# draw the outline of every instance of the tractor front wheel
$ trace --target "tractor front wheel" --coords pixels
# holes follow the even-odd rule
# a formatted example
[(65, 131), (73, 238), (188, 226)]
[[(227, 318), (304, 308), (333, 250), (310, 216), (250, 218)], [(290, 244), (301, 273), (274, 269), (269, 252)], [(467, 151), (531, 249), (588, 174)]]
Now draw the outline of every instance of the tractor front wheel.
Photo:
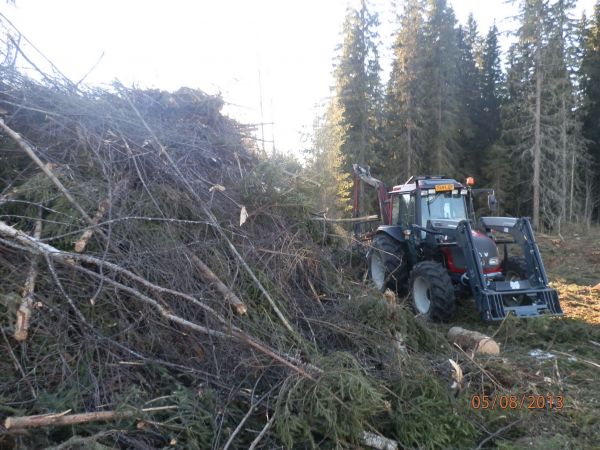
[(527, 269), (527, 263), (524, 257), (518, 257), (512, 256), (507, 258), (505, 269), (505, 281), (528, 280)]
[(410, 286), (412, 302), (413, 307), (418, 314), (434, 321), (448, 321), (453, 318), (456, 308), (454, 290), (451, 279), (446, 270), (441, 264), (433, 261), (425, 261), (415, 265), (411, 273), (410, 280)]
[[(510, 282), (515, 282), (528, 279), (527, 263), (525, 257), (516, 256), (512, 256), (507, 258), (505, 266), (505, 281)], [(519, 295), (508, 296), (504, 296), (503, 301), (505, 306), (521, 306), (530, 300), (525, 294), (517, 294)]]

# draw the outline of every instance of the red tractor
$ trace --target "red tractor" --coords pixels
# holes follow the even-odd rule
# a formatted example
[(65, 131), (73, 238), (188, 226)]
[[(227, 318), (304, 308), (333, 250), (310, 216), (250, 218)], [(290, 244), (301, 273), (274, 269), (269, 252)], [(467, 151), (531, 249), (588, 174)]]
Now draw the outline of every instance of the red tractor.
[[(360, 217), (366, 184), (376, 189), (381, 222), (377, 228), (368, 229), (369, 224), (358, 222), (355, 226), (355, 236), (362, 241), (370, 243), (367, 256), (370, 277), (376, 287), (383, 291), (389, 289), (409, 295), (416, 313), (433, 320), (446, 321), (452, 319), (456, 309), (456, 296), (472, 295), (483, 320), (500, 320), (510, 314), (520, 317), (530, 317), (545, 314), (562, 315), (557, 292), (548, 286), (548, 281), (538, 247), (528, 218), (499, 217), (482, 217), (476, 222), (473, 201), (475, 193), (488, 193), (488, 207), (494, 212), (497, 205), (493, 191), (489, 189), (472, 189), (473, 180), (469, 177), (464, 184), (450, 178), (441, 176), (415, 176), (388, 192), (384, 184), (371, 176), (369, 168), (354, 165), (354, 217)], [(509, 252), (510, 244), (518, 251)]]

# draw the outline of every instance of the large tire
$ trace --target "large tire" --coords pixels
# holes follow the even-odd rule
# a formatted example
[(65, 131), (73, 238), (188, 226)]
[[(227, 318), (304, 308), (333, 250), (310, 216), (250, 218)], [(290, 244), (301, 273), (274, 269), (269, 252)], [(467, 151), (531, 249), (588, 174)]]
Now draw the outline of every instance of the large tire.
[(508, 257), (505, 266), (505, 273), (504, 271), (506, 281), (523, 280), (528, 280), (528, 275), (527, 264), (525, 258), (521, 257), (512, 256)]
[(406, 291), (408, 279), (408, 265), (403, 245), (388, 235), (382, 233), (375, 236), (371, 250), (369, 254), (369, 276), (373, 282), (376, 288), (383, 292), (387, 289), (391, 289), (395, 292), (401, 293)]
[(411, 298), (413, 307), (418, 314), (434, 321), (450, 321), (455, 314), (456, 308), (454, 289), (451, 279), (446, 270), (440, 263), (432, 261), (425, 261), (415, 265), (410, 276), (410, 286)]
[[(520, 280), (527, 280), (528, 276), (527, 263), (525, 257), (512, 256), (507, 258), (504, 271), (505, 279), (508, 282)], [(527, 296), (520, 294), (522, 295), (503, 296), (503, 302), (505, 306), (520, 306), (524, 304), (529, 300)]]

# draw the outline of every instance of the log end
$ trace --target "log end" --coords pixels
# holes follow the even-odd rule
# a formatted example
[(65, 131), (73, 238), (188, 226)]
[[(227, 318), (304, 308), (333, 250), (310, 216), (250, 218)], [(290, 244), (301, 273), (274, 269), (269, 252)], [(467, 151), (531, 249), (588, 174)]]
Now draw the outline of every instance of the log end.
[(6, 430), (13, 428), (13, 424), (11, 419), (12, 419), (11, 417), (7, 417), (4, 422), (4, 426)]
[(85, 249), (87, 242), (82, 239), (79, 239), (75, 244), (74, 248), (75, 252), (80, 253)]
[(27, 340), (28, 333), (27, 329), (17, 329), (19, 330), (15, 330), (14, 337), (15, 340), (19, 342), (23, 342)]
[(492, 355), (500, 355), (500, 350), (499, 346), (492, 338), (488, 338), (479, 342), (475, 349), (475, 352), (478, 353)]

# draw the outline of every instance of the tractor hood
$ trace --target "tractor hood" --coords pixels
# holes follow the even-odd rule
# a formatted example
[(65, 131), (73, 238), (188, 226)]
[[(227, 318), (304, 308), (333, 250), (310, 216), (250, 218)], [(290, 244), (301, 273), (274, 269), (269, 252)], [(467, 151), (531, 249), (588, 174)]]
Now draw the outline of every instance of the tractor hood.
[[(484, 234), (478, 231), (472, 231), (474, 245), (479, 255), (485, 273), (493, 272), (500, 269), (501, 261), (499, 256), (498, 249), (494, 241)], [(461, 273), (466, 271), (466, 264), (463, 251), (458, 247), (448, 247), (449, 255), (446, 251), (446, 257), (451, 256), (448, 259), (448, 266), (451, 272)]]
[[(474, 245), (480, 257), (484, 272), (493, 272), (500, 269), (501, 260), (500, 259), (498, 249), (494, 241), (485, 234), (472, 229), (472, 233)], [(445, 254), (448, 268), (452, 273), (464, 273), (466, 270), (466, 264), (463, 252), (459, 247), (453, 246), (444, 248), (443, 253)], [(428, 228), (436, 230), (443, 233), (444, 229), (451, 230), (455, 230), (461, 221), (448, 219), (434, 219), (428, 221)], [(446, 239), (453, 240), (449, 235)]]

